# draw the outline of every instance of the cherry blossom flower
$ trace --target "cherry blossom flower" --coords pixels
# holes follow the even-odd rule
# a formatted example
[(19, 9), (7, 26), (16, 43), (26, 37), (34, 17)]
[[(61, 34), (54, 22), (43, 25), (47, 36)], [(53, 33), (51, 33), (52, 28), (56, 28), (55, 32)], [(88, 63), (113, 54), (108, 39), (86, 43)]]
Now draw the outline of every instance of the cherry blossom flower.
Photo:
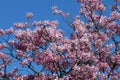
[(31, 19), (33, 17), (33, 13), (29, 12), (27, 14), (26, 12), (26, 17), (27, 19)]
[(0, 59), (7, 59), (8, 58), (6, 54), (1, 52), (0, 53)]
[(12, 34), (13, 32), (13, 28), (9, 28), (11, 29), (8, 29), (4, 32), (7, 34)]
[(6, 48), (6, 44), (4, 43), (1, 44), (0, 42), (0, 49), (2, 49)]
[(3, 29), (0, 29), (0, 36), (3, 36), (5, 32), (4, 31)]

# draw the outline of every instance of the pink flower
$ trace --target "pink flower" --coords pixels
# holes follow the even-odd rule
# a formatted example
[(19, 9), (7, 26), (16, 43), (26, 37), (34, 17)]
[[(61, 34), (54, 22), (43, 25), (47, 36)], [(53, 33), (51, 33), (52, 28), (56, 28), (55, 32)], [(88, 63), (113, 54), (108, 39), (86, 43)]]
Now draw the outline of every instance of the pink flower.
[(106, 34), (102, 33), (100, 33), (99, 36), (99, 38), (103, 40), (102, 42), (107, 41), (109, 39)]
[(104, 4), (103, 6), (102, 4), (98, 6), (100, 7), (98, 9), (101, 11), (105, 10)]
[(112, 80), (119, 80), (120, 78), (117, 74), (113, 74), (111, 77), (110, 75), (111, 79)]
[(2, 71), (0, 71), (0, 76), (4, 76), (4, 72)]
[(53, 10), (57, 9), (57, 6), (53, 6), (52, 8)]
[(10, 40), (9, 43), (9, 45), (13, 46), (15, 42), (13, 41), (15, 40)]
[(13, 32), (13, 28), (9, 28), (11, 29), (8, 29), (4, 32), (7, 34), (12, 34)]
[(28, 64), (29, 60), (24, 60), (21, 64), (22, 68), (23, 67), (27, 64)]
[(37, 25), (37, 21), (35, 21), (31, 24), (36, 27)]
[(101, 16), (99, 22), (101, 26), (103, 26), (107, 24), (108, 22), (108, 20), (106, 16)]
[(5, 67), (5, 65), (4, 64), (0, 64), (0, 67), (1, 69)]
[(27, 23), (26, 23), (20, 22), (22, 23), (14, 23), (14, 26), (17, 28), (23, 28), (27, 26)]
[(26, 17), (27, 19), (31, 19), (33, 17), (33, 13), (29, 12), (27, 14), (26, 12)]
[(59, 12), (57, 8), (57, 6), (54, 6), (52, 7), (53, 11), (54, 14), (58, 14)]
[(7, 59), (8, 58), (6, 54), (1, 52), (0, 53), (0, 59)]
[(6, 44), (2, 43), (2, 45), (0, 42), (0, 49), (2, 49), (6, 48)]
[(63, 36), (63, 32), (59, 30), (60, 31), (56, 31), (56, 38), (61, 39)]
[(120, 2), (120, 0), (113, 0), (116, 2)]
[(69, 15), (69, 13), (64, 13), (63, 11), (59, 10), (58, 10), (57, 6), (54, 6), (52, 7), (53, 11), (54, 14), (59, 14), (64, 17), (68, 17)]
[(21, 50), (17, 50), (16, 55), (20, 57), (24, 56), (23, 55), (23, 52)]
[(15, 67), (14, 69), (13, 67), (12, 73), (16, 73), (18, 70), (19, 69)]
[(115, 19), (120, 20), (120, 13), (116, 12), (117, 11), (113, 11), (110, 15), (111, 20), (112, 19)]
[(83, 0), (77, 0), (77, 2), (81, 2)]
[(106, 63), (108, 62), (99, 62), (97, 65), (100, 70), (104, 71), (110, 66)]
[(0, 29), (0, 36), (3, 36), (5, 32), (4, 31), (3, 29)]
[(58, 25), (58, 21), (53, 21), (49, 22), (49, 25), (54, 28)]
[(46, 78), (44, 72), (41, 72), (39, 76), (40, 76), (40, 80), (45, 80)]

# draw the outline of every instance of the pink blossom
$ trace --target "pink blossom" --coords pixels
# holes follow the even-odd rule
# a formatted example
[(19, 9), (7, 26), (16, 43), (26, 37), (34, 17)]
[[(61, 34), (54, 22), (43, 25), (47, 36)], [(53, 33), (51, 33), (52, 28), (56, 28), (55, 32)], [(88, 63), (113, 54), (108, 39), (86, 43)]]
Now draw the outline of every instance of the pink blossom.
[(99, 69), (103, 71), (107, 69), (109, 65), (105, 62), (100, 62), (96, 65), (100, 68)]
[(0, 67), (1, 69), (5, 67), (5, 65), (4, 64), (0, 64)]
[(14, 26), (17, 28), (22, 28), (27, 27), (27, 23), (26, 23), (20, 22), (22, 23), (14, 23)]
[(18, 70), (19, 69), (15, 67), (14, 69), (13, 67), (12, 73), (16, 73)]
[(27, 14), (26, 12), (26, 17), (27, 19), (31, 19), (33, 17), (33, 13), (29, 12)]
[(50, 24), (49, 25), (54, 28), (55, 27), (58, 25), (58, 21), (52, 21), (48, 23)]
[(120, 2), (120, 0), (113, 0), (116, 2)]
[(23, 52), (21, 50), (17, 50), (16, 55), (20, 57), (24, 56), (23, 55)]
[(58, 10), (57, 6), (54, 6), (52, 7), (53, 11), (54, 14), (59, 14), (64, 17), (68, 17), (69, 15), (69, 13), (64, 13), (63, 11), (59, 10)]
[(9, 43), (12, 47), (13, 46), (15, 42), (13, 41), (15, 40), (10, 40)]
[(0, 53), (0, 59), (7, 59), (8, 58), (6, 54), (1, 52)]
[(114, 11), (110, 14), (110, 18), (120, 20), (120, 13)]
[(101, 16), (99, 22), (101, 26), (103, 26), (107, 24), (108, 22), (108, 20), (106, 16)]
[(4, 76), (4, 72), (2, 71), (0, 71), (0, 76)]
[(35, 21), (31, 24), (36, 27), (37, 25), (37, 21)]
[(41, 80), (45, 80), (46, 78), (44, 72), (41, 72), (40, 74), (40, 78)]
[(54, 14), (58, 14), (59, 12), (57, 8), (57, 6), (54, 6), (52, 7), (53, 11)]
[(115, 74), (111, 76), (111, 80), (118, 80), (120, 77), (116, 74)]
[(9, 28), (11, 29), (6, 29), (5, 33), (8, 34), (12, 34), (13, 32), (13, 28)]
[(3, 29), (0, 29), (0, 36), (3, 36), (5, 32), (4, 31)]
[(113, 62), (120, 63), (120, 53), (115, 54), (117, 55), (112, 56), (112, 58)]
[(64, 17), (68, 17), (69, 15), (69, 13), (64, 13), (64, 12), (60, 10), (59, 13), (60, 15)]
[(29, 61), (28, 60), (24, 60), (21, 64), (22, 68), (23, 67), (28, 64)]
[(0, 42), (0, 49), (2, 49), (6, 48), (6, 44), (4, 43), (1, 44)]
[(98, 6), (100, 7), (98, 9), (101, 11), (105, 10), (104, 4), (103, 6), (102, 4)]

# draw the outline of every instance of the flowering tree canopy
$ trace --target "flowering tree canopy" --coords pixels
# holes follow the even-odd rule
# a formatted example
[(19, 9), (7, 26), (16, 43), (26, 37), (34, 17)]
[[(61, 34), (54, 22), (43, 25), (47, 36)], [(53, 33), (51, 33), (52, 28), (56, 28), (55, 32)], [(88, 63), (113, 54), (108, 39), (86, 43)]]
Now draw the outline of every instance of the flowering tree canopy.
[[(68, 22), (67, 23), (72, 30), (69, 34), (71, 36), (69, 37), (64, 35), (64, 31), (57, 29), (57, 26), (59, 26), (58, 21), (46, 21), (48, 20), (40, 21), (33, 21), (32, 25), (34, 29), (31, 29), (30, 26), (31, 26), (29, 21), (33, 16), (34, 15), (30, 12), (26, 14), (26, 18), (28, 19), (28, 22), (24, 22), (14, 23), (14, 27), (13, 28), (5, 29), (7, 30), (0, 29), (0, 79), (7, 80), (62, 80), (106, 80), (110, 79), (112, 80), (116, 80), (120, 79), (120, 8), (119, 4), (120, 0), (114, 0), (115, 4), (116, 5), (111, 5), (111, 10), (108, 16), (104, 16), (103, 14), (105, 10), (105, 7), (101, 0), (77, 0), (78, 3), (80, 3), (80, 9), (79, 13), (72, 21)], [(57, 6), (52, 7), (54, 15), (55, 14), (59, 14), (65, 21), (71, 16), (67, 13), (65, 13), (57, 8)], [(10, 67), (13, 63), (14, 65), (9, 71), (9, 65)], [(21, 71), (25, 71), (28, 73), (21, 73)], [(84, 18), (85, 20), (82, 19)]]

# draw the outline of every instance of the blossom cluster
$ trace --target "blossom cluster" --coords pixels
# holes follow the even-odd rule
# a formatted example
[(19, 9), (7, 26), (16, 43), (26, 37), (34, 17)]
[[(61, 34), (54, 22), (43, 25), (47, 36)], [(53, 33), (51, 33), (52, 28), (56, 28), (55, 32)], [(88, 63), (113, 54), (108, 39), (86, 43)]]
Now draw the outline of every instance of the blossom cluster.
[[(27, 22), (20, 22), (14, 23), (14, 28), (10, 28), (5, 30), (0, 28), (0, 78), (4, 80), (10, 80), (8, 79), (19, 80), (108, 80), (106, 79), (116, 80), (120, 79), (120, 25), (118, 21), (120, 20), (120, 13), (117, 8), (113, 8), (116, 10), (111, 9), (112, 12), (110, 13), (108, 17), (101, 14), (96, 14), (96, 11), (103, 13), (105, 9), (105, 6), (103, 5), (101, 0), (77, 0), (81, 5), (80, 15), (85, 17), (87, 21), (82, 20), (79, 16), (76, 16), (70, 24), (69, 26), (72, 28), (73, 32), (71, 30), (70, 37), (66, 36), (64, 36), (65, 33), (61, 30), (56, 27), (60, 25), (59, 24), (58, 21), (51, 21), (47, 20), (41, 21), (35, 21), (32, 23), (33, 29), (29, 28), (30, 24)], [(59, 14), (65, 18), (70, 16), (67, 14), (60, 10), (59, 11), (55, 5), (53, 8), (55, 14)], [(27, 13), (26, 16), (27, 19), (31, 19), (34, 15), (31, 13)], [(13, 65), (11, 64), (18, 64), (18, 66), (16, 65), (10, 70), (8, 70), (9, 66)], [(22, 70), (21, 71), (21, 67), (24, 70), (24, 74), (20, 74)], [(115, 0), (115, 2), (119, 2), (119, 0)], [(25, 73), (30, 73), (28, 74)]]

